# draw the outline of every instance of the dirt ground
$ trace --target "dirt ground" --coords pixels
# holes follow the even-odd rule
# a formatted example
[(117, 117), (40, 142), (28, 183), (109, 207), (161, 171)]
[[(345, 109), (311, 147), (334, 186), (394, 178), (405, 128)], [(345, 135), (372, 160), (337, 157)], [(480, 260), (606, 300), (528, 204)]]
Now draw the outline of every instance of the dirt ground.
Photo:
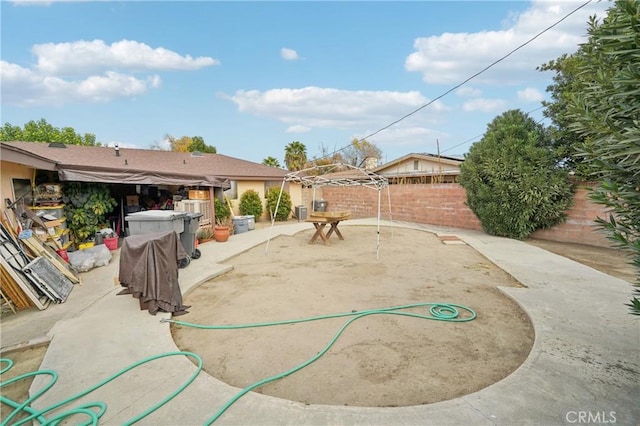
[(632, 265), (632, 259), (628, 253), (618, 249), (592, 246), (570, 243), (566, 243), (532, 239), (528, 239), (527, 243), (540, 247), (546, 250), (563, 256), (610, 275), (632, 283), (636, 282), (638, 278), (638, 272)]
[[(438, 395), (456, 382), (456, 388), (447, 391), (447, 395), (471, 392), (478, 371), (488, 383), (495, 382), (519, 365), (530, 349), (532, 333), (526, 318), (510, 301), (496, 292), (495, 285), (518, 285), (476, 252), (463, 265), (461, 255), (473, 250), (466, 246), (443, 244), (429, 233), (420, 233), (421, 240), (411, 243), (412, 233), (398, 230), (381, 234), (380, 259), (389, 260), (400, 253), (413, 260), (389, 266), (375, 262), (375, 233), (371, 239), (371, 228), (344, 227), (345, 240), (333, 243), (330, 248), (307, 244), (310, 233), (272, 240), (267, 258), (262, 245), (229, 261), (236, 267), (231, 273), (205, 284), (184, 297), (192, 306), (191, 313), (180, 318), (188, 321), (209, 324), (277, 320), (407, 303), (412, 300), (453, 302), (467, 304), (478, 312), (479, 318), (472, 322), (455, 324), (392, 316), (372, 316), (356, 321), (323, 358), (304, 370), (277, 383), (255, 390), (292, 399), (317, 401), (319, 393), (326, 399), (321, 383), (344, 386), (346, 390), (333, 388), (341, 404), (380, 405), (409, 405), (408, 396), (421, 403), (451, 398)], [(172, 329), (177, 342), (183, 349), (193, 348), (205, 358), (205, 366), (212, 375), (240, 387), (286, 368), (303, 360), (307, 356), (320, 350), (347, 319), (329, 320), (323, 325), (308, 323), (282, 327), (234, 331), (197, 331), (183, 327)], [(637, 275), (626, 256), (614, 249), (528, 239), (528, 243), (567, 257), (632, 283)], [(472, 365), (464, 362), (477, 347), (478, 327), (499, 324), (499, 334), (490, 337), (509, 350), (496, 356), (512, 358), (507, 368), (485, 373), (485, 363), (466, 377), (457, 377)], [(15, 361), (14, 367), (0, 376), (1, 381), (38, 369), (46, 351), (46, 345), (0, 354)], [(1, 388), (2, 395), (17, 401), (26, 400), (32, 378)], [(473, 283), (450, 279), (437, 270), (446, 266), (464, 274), (475, 272)], [(500, 304), (501, 311), (510, 311), (514, 317), (490, 318), (485, 315), (486, 303), (493, 301)], [(387, 397), (389, 384), (398, 373), (405, 386), (402, 397)], [(430, 383), (431, 390), (418, 398), (413, 390), (417, 379)], [(448, 365), (438, 370), (433, 367), (440, 361), (433, 354), (443, 358), (453, 357), (457, 370)], [(259, 291), (254, 299), (247, 297), (259, 287), (273, 289), (274, 296)], [(337, 254), (340, 245), (349, 248), (348, 263)], [(309, 345), (308, 353), (290, 357), (289, 352), (300, 351), (303, 344)], [(0, 418), (5, 418), (13, 410), (0, 403)], [(366, 253), (352, 251), (353, 247), (345, 243), (358, 241)], [(478, 293), (487, 293), (492, 298), (480, 305)], [(209, 339), (225, 351), (219, 355), (213, 352)], [(489, 362), (497, 355), (491, 350), (481, 357)], [(417, 377), (406, 377), (407, 368), (415, 369)], [(275, 279), (270, 285), (259, 284), (270, 275)], [(449, 292), (462, 289), (464, 294), (458, 298)], [(246, 344), (234, 354), (228, 348)], [(273, 364), (272, 371), (262, 371), (264, 365)], [(365, 385), (355, 390), (353, 380)], [(503, 341), (511, 333), (515, 341)], [(250, 271), (259, 267), (266, 268), (256, 273)], [(521, 334), (513, 336), (514, 329), (522, 330)], [(186, 340), (192, 334), (195, 345)], [(400, 277), (391, 281), (389, 273)], [(308, 336), (319, 334), (312, 342)], [(287, 282), (296, 284), (282, 288)], [(496, 307), (489, 304), (489, 313)]]
[[(259, 388), (257, 392), (305, 403), (358, 406), (403, 406), (431, 403), (474, 392), (507, 376), (525, 360), (533, 344), (533, 329), (527, 316), (513, 301), (498, 290), (496, 286), (519, 286), (512, 278), (465, 244), (445, 243), (433, 234), (417, 230), (382, 228), (380, 236), (380, 258), (376, 260), (376, 228), (368, 226), (350, 226), (343, 229), (344, 240), (331, 239), (331, 245), (309, 244), (311, 229), (291, 237), (282, 236), (271, 241), (267, 255), (263, 244), (232, 259), (233, 271), (200, 286), (185, 297), (185, 303), (191, 305), (190, 312), (178, 320), (200, 324), (238, 324), (285, 320), (426, 302), (465, 304), (477, 312), (478, 318), (469, 322), (452, 323), (385, 314), (366, 316), (353, 323), (322, 358), (292, 375)], [(174, 339), (181, 349), (195, 352), (203, 357), (205, 371), (227, 383), (242, 389), (262, 379), (287, 371), (306, 361), (323, 349), (347, 320), (343, 317), (292, 325), (234, 330), (205, 330), (183, 326), (173, 326)], [(409, 311), (428, 314), (428, 308), (416, 308)]]

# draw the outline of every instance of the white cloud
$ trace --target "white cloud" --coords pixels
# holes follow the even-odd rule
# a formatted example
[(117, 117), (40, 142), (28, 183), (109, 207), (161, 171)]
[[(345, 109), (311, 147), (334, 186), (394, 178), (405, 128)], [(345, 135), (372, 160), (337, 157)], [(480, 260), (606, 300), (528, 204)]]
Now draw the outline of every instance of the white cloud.
[(291, 49), (287, 48), (282, 48), (280, 52), (282, 58), (286, 60), (290, 60), (293, 61), (299, 59), (299, 56), (296, 50)]
[(85, 40), (67, 43), (49, 43), (33, 45), (32, 52), (37, 56), (37, 68), (40, 72), (55, 75), (78, 75), (109, 70), (124, 70), (137, 71), (160, 70), (194, 70), (209, 66), (219, 65), (219, 61), (209, 57), (200, 57), (194, 58), (189, 55), (182, 55), (161, 47), (153, 48), (143, 43), (129, 40), (122, 40), (109, 45), (101, 40), (86, 41)]
[(0, 60), (0, 79), (3, 103), (24, 106), (47, 105), (58, 105), (80, 102), (106, 102), (117, 98), (137, 96), (161, 85), (161, 78), (158, 74), (133, 75), (134, 72), (149, 72), (153, 70), (192, 70), (219, 64), (216, 59), (205, 57), (192, 58), (188, 55), (181, 55), (163, 48), (152, 48), (145, 44), (133, 41), (124, 40), (108, 45), (99, 39), (91, 42), (82, 41), (55, 44), (51, 43), (34, 45), (32, 49), (37, 58), (37, 65), (33, 69)]
[[(383, 91), (352, 91), (310, 86), (298, 89), (283, 88), (264, 91), (252, 90), (248, 91), (242, 90), (227, 98), (236, 104), (240, 112), (273, 118), (285, 123), (293, 123), (307, 127), (339, 128), (343, 129), (356, 127), (383, 126), (427, 103), (427, 99), (417, 91), (405, 92)], [(441, 113), (449, 109), (442, 102), (438, 101), (418, 113), (422, 116)]]
[[(543, 0), (535, 0), (527, 11), (515, 16), (511, 16), (507, 23), (510, 27), (499, 30), (470, 33), (446, 33), (436, 36), (417, 38), (414, 42), (414, 51), (405, 59), (405, 69), (412, 72), (421, 72), (426, 83), (443, 84), (460, 83), (525, 42), (566, 15), (580, 4), (579, 2), (560, 0), (551, 1)], [(609, 6), (606, 2), (593, 2), (535, 40), (511, 56), (474, 79), (474, 83), (517, 83), (535, 78), (543, 79), (542, 73), (536, 71), (536, 67), (565, 53), (572, 53), (576, 51), (579, 43), (586, 41), (585, 35), (589, 15), (600, 14)]]
[(292, 125), (294, 126), (289, 126), (285, 131), (285, 133), (304, 133), (308, 132), (312, 129), (311, 128), (301, 125)]
[(538, 89), (532, 88), (526, 88), (526, 89), (518, 91), (517, 94), (518, 99), (525, 102), (539, 102), (543, 100), (544, 96)]
[(95, 75), (79, 80), (65, 80), (59, 77), (43, 75), (26, 68), (0, 60), (0, 71), (3, 103), (10, 105), (30, 106), (45, 105), (60, 105), (68, 103), (88, 101), (93, 102), (103, 102), (122, 97), (134, 96), (146, 93), (149, 89), (158, 87), (161, 83), (160, 77), (155, 75), (142, 79), (129, 75), (113, 72), (107, 72), (102, 75)]
[(461, 97), (478, 97), (482, 94), (482, 90), (475, 88), (467, 86), (463, 86), (455, 91), (456, 95), (460, 96)]
[(478, 111), (488, 113), (494, 112), (498, 112), (504, 109), (507, 103), (503, 100), (499, 99), (493, 99), (477, 98), (464, 102), (463, 107), (464, 112), (474, 112)]

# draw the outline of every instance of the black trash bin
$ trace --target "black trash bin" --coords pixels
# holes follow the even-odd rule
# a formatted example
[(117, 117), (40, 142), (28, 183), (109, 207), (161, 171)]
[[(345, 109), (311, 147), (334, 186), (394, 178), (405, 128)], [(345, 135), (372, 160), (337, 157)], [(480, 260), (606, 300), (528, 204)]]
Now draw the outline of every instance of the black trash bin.
[(184, 217), (184, 229), (182, 233), (180, 233), (180, 239), (183, 246), (189, 257), (193, 259), (198, 259), (201, 254), (200, 250), (196, 246), (196, 236), (199, 226), (200, 218), (204, 215), (201, 213), (187, 213)]
[(316, 212), (326, 212), (327, 208), (328, 202), (323, 200), (317, 200), (313, 201), (313, 211)]

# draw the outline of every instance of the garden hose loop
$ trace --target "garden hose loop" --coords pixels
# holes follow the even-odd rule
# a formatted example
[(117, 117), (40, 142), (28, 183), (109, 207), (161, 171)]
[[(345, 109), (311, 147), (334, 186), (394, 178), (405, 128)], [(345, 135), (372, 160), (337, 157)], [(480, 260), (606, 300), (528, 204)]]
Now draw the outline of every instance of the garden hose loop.
[[(30, 377), (40, 375), (49, 375), (52, 379), (44, 386), (22, 403), (18, 403), (0, 394), (0, 402), (8, 405), (15, 410), (1, 422), (0, 426), (18, 426), (30, 422), (41, 425), (57, 425), (63, 421), (68, 421), (73, 416), (83, 417), (84, 422), (77, 422), (83, 426), (98, 425), (108, 406), (102, 402), (87, 402), (73, 408), (65, 407), (141, 365), (166, 357), (185, 356), (195, 359), (197, 367), (190, 377), (174, 391), (151, 407), (123, 423), (126, 426), (134, 424), (165, 405), (190, 385), (203, 369), (203, 359), (193, 352), (177, 351), (164, 353), (146, 358), (132, 364), (91, 387), (43, 409), (36, 410), (31, 407), (32, 403), (57, 383), (58, 375), (54, 370), (41, 370), (20, 375), (9, 380), (0, 382), (0, 388)], [(342, 317), (349, 317), (324, 347), (314, 356), (289, 370), (261, 380), (243, 389), (218, 409), (212, 417), (205, 421), (204, 425), (211, 425), (228, 409), (245, 394), (259, 387), (297, 372), (319, 359), (330, 349), (350, 324), (359, 319), (373, 315), (396, 315), (431, 320), (451, 322), (468, 322), (478, 317), (474, 310), (464, 305), (449, 303), (415, 303), (387, 308), (365, 310), (359, 311), (354, 309), (350, 312), (322, 315), (298, 319), (230, 325), (204, 325), (164, 318), (159, 321), (163, 323), (169, 322), (181, 326), (212, 330), (235, 329), (286, 325)], [(14, 364), (11, 359), (1, 358), (0, 364), (8, 364), (0, 370), (0, 374), (10, 370)], [(27, 417), (11, 424), (10, 421), (20, 413), (27, 413)], [(61, 409), (65, 410), (49, 418), (45, 417), (46, 414)], [(427, 308), (428, 314), (418, 312)]]

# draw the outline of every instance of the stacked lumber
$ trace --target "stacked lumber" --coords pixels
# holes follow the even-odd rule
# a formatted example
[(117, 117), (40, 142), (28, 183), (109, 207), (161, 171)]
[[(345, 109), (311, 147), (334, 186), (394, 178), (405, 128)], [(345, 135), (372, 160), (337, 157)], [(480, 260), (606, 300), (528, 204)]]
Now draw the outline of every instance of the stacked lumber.
[(3, 260), (0, 264), (1, 291), (18, 310), (29, 308), (36, 305), (35, 304), (20, 287), (17, 281), (15, 280), (13, 275), (9, 273), (8, 266)]
[[(58, 303), (64, 302), (73, 284), (81, 284), (79, 274), (50, 246), (34, 235), (31, 229), (23, 229), (23, 224), (19, 217), (13, 209), (7, 209), (0, 223), (0, 269), (1, 273), (0, 292), (18, 310), (35, 306), (40, 310), (46, 309), (51, 302)], [(35, 226), (46, 227), (43, 222), (35, 221)], [(27, 218), (33, 218), (30, 213)]]

